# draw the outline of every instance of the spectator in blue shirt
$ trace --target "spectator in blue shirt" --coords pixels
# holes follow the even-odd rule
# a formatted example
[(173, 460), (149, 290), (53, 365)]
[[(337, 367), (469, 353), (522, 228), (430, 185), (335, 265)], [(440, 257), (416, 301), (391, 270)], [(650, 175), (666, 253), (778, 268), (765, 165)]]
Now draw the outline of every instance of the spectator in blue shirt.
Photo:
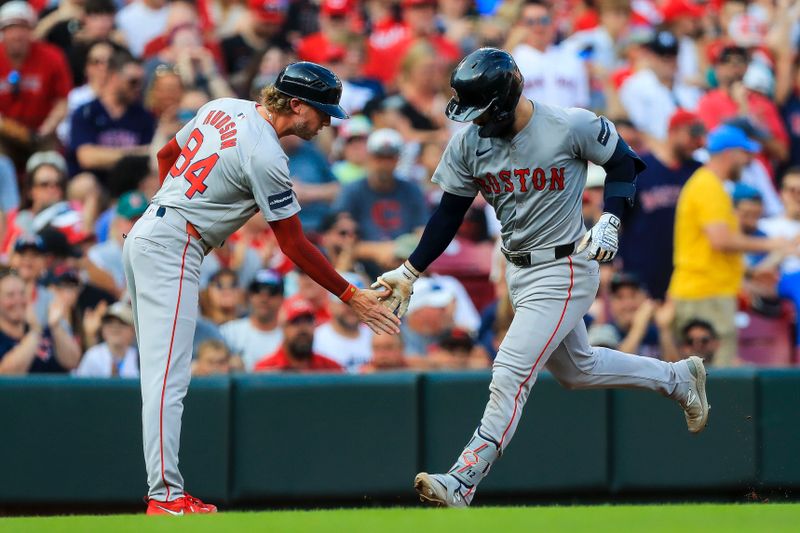
[(74, 175), (81, 171), (91, 171), (105, 184), (108, 180), (108, 173), (118, 161), (127, 155), (148, 155), (156, 124), (155, 119), (141, 104), (144, 71), (140, 63), (125, 52), (114, 52), (109, 63), (109, 78), (98, 98), (78, 108), (72, 116), (69, 155), (70, 174)]
[(669, 120), (668, 135), (663, 147), (642, 157), (648, 169), (638, 177), (636, 197), (633, 209), (628, 213), (623, 224), (625, 231), (620, 234), (620, 254), (625, 272), (636, 275), (652, 298), (660, 300), (664, 298), (672, 272), (675, 211), (679, 194), (684, 184), (701, 164), (692, 157), (692, 153), (704, 145), (705, 130), (697, 115), (680, 109)]
[(340, 185), (331, 170), (331, 166), (324, 155), (314, 143), (303, 140), (295, 136), (289, 136), (281, 139), (281, 145), (289, 159), (288, 168), (294, 184), (293, 189), (302, 208), (299, 215), (304, 228), (307, 232), (314, 233), (319, 232), (319, 227), (325, 217), (331, 213), (330, 205), (338, 195), (340, 190)]
[(403, 142), (403, 138), (397, 131), (389, 129), (379, 129), (370, 134), (367, 143), (368, 156), (367, 167), (367, 178), (345, 186), (334, 207), (334, 211), (348, 211), (358, 224), (362, 241), (372, 242), (392, 240), (402, 235), (415, 232), (423, 228), (428, 218), (428, 212), (423, 194), (418, 184), (397, 179), (395, 172)]

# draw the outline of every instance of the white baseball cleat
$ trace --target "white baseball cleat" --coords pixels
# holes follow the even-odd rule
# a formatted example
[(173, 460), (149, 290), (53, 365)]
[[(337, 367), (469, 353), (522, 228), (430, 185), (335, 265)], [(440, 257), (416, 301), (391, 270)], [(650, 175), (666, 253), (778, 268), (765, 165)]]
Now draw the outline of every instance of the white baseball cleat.
[(698, 433), (704, 430), (707, 425), (709, 415), (710, 407), (708, 403), (706, 392), (706, 372), (703, 361), (700, 357), (692, 356), (685, 360), (693, 378), (693, 382), (689, 385), (689, 389), (686, 398), (680, 403), (685, 412), (685, 416), (688, 428), (691, 433)]
[(468, 507), (474, 493), (474, 488), (467, 488), (463, 484), (450, 474), (430, 474), (423, 472), (415, 476), (414, 487), (422, 502), (442, 506), (457, 508), (464, 508)]

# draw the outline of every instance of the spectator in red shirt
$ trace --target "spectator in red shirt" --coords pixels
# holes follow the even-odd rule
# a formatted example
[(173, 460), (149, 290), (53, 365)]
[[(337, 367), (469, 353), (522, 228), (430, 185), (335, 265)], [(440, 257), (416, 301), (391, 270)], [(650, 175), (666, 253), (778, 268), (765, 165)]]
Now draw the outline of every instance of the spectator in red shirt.
[(254, 371), (305, 372), (342, 372), (343, 368), (337, 363), (312, 351), (315, 323), (315, 312), (310, 302), (299, 299), (287, 299), (282, 306), (279, 316), (283, 331), (283, 342), (276, 352), (265, 357), (255, 365)]
[[(789, 138), (775, 103), (766, 96), (746, 87), (743, 81), (748, 68), (749, 56), (747, 50), (739, 46), (729, 45), (721, 49), (714, 62), (714, 72), (719, 88), (710, 91), (703, 96), (698, 103), (697, 112), (707, 129), (711, 130), (726, 120), (740, 116), (749, 117), (751, 121), (762, 126), (769, 134), (769, 138), (762, 140), (762, 157), (766, 157), (766, 162), (778, 163), (785, 160), (788, 155)], [(767, 168), (774, 169), (768, 163)]]
[(70, 72), (63, 53), (54, 46), (34, 40), (33, 30), (37, 17), (27, 2), (16, 0), (5, 4), (0, 9), (0, 28), (2, 35), (0, 46), (0, 113), (5, 121), (11, 118), (34, 134), (43, 137), (53, 134), (58, 124), (67, 116), (67, 96), (72, 87)]
[(418, 40), (424, 40), (430, 43), (435, 50), (435, 57), (446, 62), (454, 63), (461, 57), (461, 53), (457, 46), (438, 32), (436, 21), (436, 0), (401, 0), (402, 9), (405, 31), (403, 36), (397, 39), (396, 43), (383, 49), (377, 49), (370, 40), (369, 61), (364, 73), (379, 80), (386, 86), (393, 86), (399, 70), (400, 62), (405, 56), (410, 47)]
[(349, 0), (322, 0), (319, 18), (320, 31), (304, 37), (297, 46), (297, 55), (300, 60), (318, 63), (327, 63), (330, 57), (337, 55), (344, 55), (345, 42), (349, 32), (350, 18), (355, 12)]

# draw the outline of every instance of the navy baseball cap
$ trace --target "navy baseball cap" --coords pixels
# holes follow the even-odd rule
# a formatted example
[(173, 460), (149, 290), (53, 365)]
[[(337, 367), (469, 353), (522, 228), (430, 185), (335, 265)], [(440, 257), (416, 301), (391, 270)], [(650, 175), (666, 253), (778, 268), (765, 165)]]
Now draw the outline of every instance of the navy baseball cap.
[(21, 236), (17, 238), (14, 244), (14, 251), (19, 253), (20, 252), (28, 250), (33, 250), (43, 254), (46, 250), (44, 240), (38, 235), (33, 235), (31, 236)]
[(284, 283), (283, 278), (280, 273), (272, 269), (263, 269), (258, 271), (248, 287), (249, 293), (259, 293), (264, 288), (269, 289), (274, 294), (283, 294), (284, 290)]
[(721, 125), (710, 132), (707, 137), (707, 149), (709, 153), (713, 154), (732, 149), (741, 149), (754, 154), (759, 152), (761, 148), (760, 143), (750, 139), (743, 130), (737, 127), (729, 125)]

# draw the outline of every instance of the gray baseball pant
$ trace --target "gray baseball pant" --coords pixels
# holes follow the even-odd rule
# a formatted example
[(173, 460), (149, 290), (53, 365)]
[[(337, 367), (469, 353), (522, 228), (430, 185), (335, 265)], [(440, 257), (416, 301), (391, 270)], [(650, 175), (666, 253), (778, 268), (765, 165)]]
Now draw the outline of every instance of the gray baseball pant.
[(200, 267), (204, 254), (201, 242), (187, 234), (185, 221), (173, 210), (168, 209), (164, 217), (156, 217), (156, 206), (151, 205), (126, 237), (123, 249), (123, 258), (128, 288), (133, 308), (136, 335), (140, 354), (142, 405), (143, 444), (149, 490), (148, 498), (162, 501), (172, 501), (183, 496), (183, 480), (178, 467), (183, 400), (189, 386), (193, 339), (198, 310), (198, 294)]

